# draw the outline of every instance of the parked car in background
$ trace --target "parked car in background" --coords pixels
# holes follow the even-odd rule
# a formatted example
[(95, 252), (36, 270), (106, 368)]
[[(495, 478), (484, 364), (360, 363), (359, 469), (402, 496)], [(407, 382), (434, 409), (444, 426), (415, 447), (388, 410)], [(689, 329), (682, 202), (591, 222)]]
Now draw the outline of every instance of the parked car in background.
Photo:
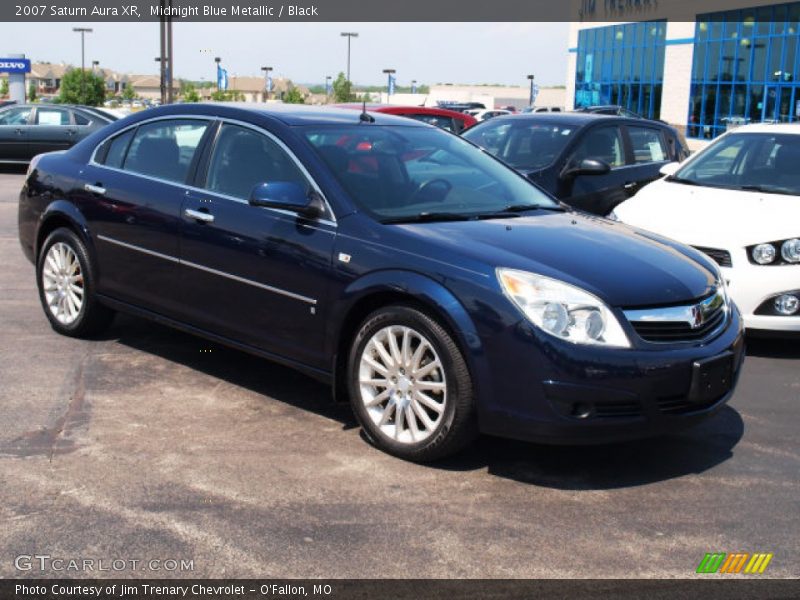
[(115, 310), (134, 313), (291, 366), (334, 386), (339, 398), (349, 400), (366, 436), (383, 450), (413, 461), (433, 460), (463, 448), (478, 432), (550, 442), (589, 443), (655, 435), (690, 425), (717, 413), (732, 394), (744, 355), (741, 324), (715, 263), (700, 252), (654, 235), (648, 237), (624, 225), (568, 210), (516, 172), (459, 137), (408, 119), (374, 112), (365, 120), (356, 111), (291, 105), (190, 104), (155, 108), (114, 124), (66, 152), (40, 155), (31, 165), (19, 198), (19, 235), (24, 253), (34, 264), (42, 309), (56, 333), (82, 337), (108, 326)]
[(606, 115), (640, 119), (644, 117), (637, 113), (619, 105), (595, 105), (597, 106), (579, 107), (575, 108), (574, 112)]
[(0, 100), (0, 108), (11, 105), (16, 104), (16, 101), (12, 100)]
[(485, 149), (522, 173), (539, 186), (571, 206), (602, 216), (608, 215), (618, 204), (631, 197), (646, 184), (660, 177), (659, 169), (667, 163), (684, 159), (689, 154), (672, 127), (656, 122), (583, 113), (542, 113), (499, 117), (477, 125), (463, 133), (463, 137)]
[(31, 158), (40, 153), (68, 149), (81, 140), (117, 119), (113, 115), (100, 113), (98, 109), (78, 106), (65, 105), (15, 104), (0, 109), (0, 163), (28, 163)]
[(534, 113), (557, 112), (562, 112), (562, 108), (555, 106), (530, 106), (522, 109), (522, 113)]
[(469, 110), (464, 112), (470, 115), (474, 118), (479, 122), (488, 120), (497, 117), (502, 116), (506, 116), (512, 114), (509, 110), (495, 109), (479, 109), (477, 110)]
[(463, 112), (469, 110), (473, 110), (486, 109), (485, 104), (477, 102), (467, 102), (463, 103), (447, 102), (438, 102), (437, 104), (439, 108), (441, 108), (458, 112)]
[[(458, 134), (479, 122), (475, 118), (465, 113), (445, 109), (415, 106), (402, 106), (367, 104), (366, 107), (368, 111), (407, 117), (436, 126), (452, 133)], [(334, 105), (339, 108), (363, 110), (365, 105), (356, 103)]]
[(694, 246), (718, 262), (729, 285), (731, 295), (741, 310), (747, 329), (800, 332), (800, 124), (745, 125), (719, 138), (706, 148), (681, 165), (669, 164), (661, 170), (667, 177), (648, 186), (633, 198), (620, 205), (614, 212), (623, 221)]

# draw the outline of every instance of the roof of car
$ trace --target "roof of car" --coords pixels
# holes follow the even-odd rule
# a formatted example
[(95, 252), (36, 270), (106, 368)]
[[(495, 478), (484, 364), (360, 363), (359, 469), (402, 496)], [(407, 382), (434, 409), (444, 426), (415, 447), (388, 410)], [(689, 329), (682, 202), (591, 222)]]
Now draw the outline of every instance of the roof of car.
[(753, 124), (743, 125), (729, 130), (729, 132), (758, 133), (775, 133), (800, 134), (800, 123), (759, 123), (757, 124)]
[[(325, 106), (315, 106), (271, 103), (267, 104), (257, 103), (201, 103), (193, 105), (206, 109), (219, 107), (220, 111), (235, 109), (268, 116), (279, 120), (288, 125), (360, 124), (359, 116), (351, 109), (338, 108)], [(377, 124), (425, 127), (424, 124), (405, 118), (382, 113), (370, 113)], [(173, 105), (149, 109), (155, 116), (156, 112), (174, 112)], [(178, 106), (185, 111), (191, 105), (183, 104)]]
[[(387, 114), (406, 114), (411, 113), (447, 116), (455, 117), (463, 119), (468, 116), (463, 113), (440, 107), (431, 107), (407, 105), (392, 105), (372, 104), (368, 103), (366, 107), (369, 112), (379, 112)], [(336, 108), (342, 108), (351, 110), (356, 109), (362, 109), (363, 104), (359, 103), (345, 103), (333, 105)]]
[(639, 120), (611, 115), (579, 112), (540, 112), (538, 113), (520, 113), (498, 116), (491, 119), (492, 123), (503, 122), (507, 120), (520, 120), (537, 121), (545, 123), (561, 124), (562, 125), (566, 124), (575, 127), (580, 127), (603, 121), (614, 122), (618, 122), (622, 120), (631, 122)]

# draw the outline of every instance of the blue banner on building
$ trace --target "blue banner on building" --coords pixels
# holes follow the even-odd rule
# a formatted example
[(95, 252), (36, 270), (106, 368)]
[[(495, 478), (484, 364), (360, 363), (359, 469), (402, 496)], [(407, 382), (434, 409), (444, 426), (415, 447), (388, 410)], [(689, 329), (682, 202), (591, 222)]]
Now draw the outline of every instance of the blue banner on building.
[(31, 63), (30, 59), (22, 58), (0, 58), (0, 72), (9, 73), (29, 73), (31, 70)]
[(222, 68), (221, 66), (217, 65), (217, 86), (219, 90), (224, 91), (228, 90), (228, 77), (227, 70)]

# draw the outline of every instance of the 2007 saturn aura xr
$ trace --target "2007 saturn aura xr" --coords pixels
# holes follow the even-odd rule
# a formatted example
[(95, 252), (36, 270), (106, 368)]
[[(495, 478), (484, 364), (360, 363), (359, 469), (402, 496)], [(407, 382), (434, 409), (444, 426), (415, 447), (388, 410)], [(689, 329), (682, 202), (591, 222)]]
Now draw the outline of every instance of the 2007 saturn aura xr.
[(53, 328), (63, 335), (86, 336), (108, 325), (115, 311), (131, 312), (278, 361), (330, 383), (339, 399), (347, 398), (372, 443), (397, 456), (416, 461), (431, 460), (458, 451), (479, 432), (554, 443), (604, 442), (658, 434), (694, 423), (718, 411), (731, 395), (743, 360), (742, 324), (716, 265), (698, 251), (629, 226), (567, 209), (513, 170), (469, 142), (425, 124), (388, 115), (331, 109), (229, 105), (177, 105), (146, 111), (112, 124), (65, 152), (40, 155), (31, 164), (19, 203), (19, 235), (25, 253), (35, 265), (41, 303)]

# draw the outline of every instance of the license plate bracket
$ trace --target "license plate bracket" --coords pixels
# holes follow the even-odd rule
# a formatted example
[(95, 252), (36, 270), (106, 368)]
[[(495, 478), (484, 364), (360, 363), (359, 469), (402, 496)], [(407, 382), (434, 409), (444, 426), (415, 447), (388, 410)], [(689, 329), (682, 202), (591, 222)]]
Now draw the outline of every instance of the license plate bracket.
[(701, 404), (712, 402), (720, 398), (732, 388), (734, 367), (734, 354), (729, 351), (719, 355), (693, 362), (692, 380), (688, 397), (689, 402)]

